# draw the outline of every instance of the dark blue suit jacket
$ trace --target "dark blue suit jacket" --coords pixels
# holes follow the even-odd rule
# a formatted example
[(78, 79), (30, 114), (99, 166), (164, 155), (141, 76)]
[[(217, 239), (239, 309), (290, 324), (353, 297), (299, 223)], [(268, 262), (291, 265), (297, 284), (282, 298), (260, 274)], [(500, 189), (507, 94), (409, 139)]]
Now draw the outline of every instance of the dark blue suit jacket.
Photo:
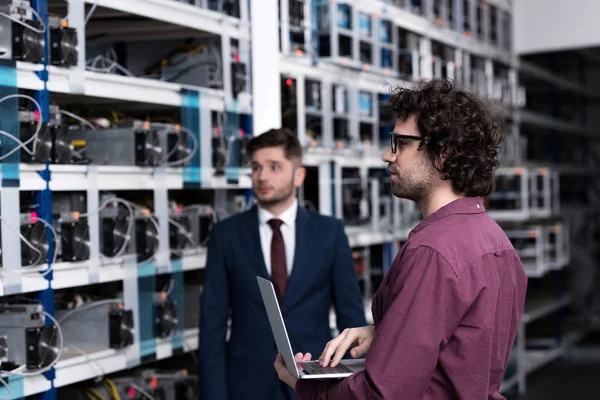
[[(200, 391), (204, 400), (281, 400), (294, 398), (293, 392), (279, 380), (273, 366), (277, 350), (257, 283), (256, 275), (269, 279), (261, 248), (257, 207), (248, 211), (231, 217), (215, 225), (209, 243), (201, 307), (199, 354)], [(296, 221), (296, 238), (294, 262), (284, 298), (280, 305), (294, 353), (309, 352), (318, 357), (331, 337), (329, 320), (330, 308), (334, 305), (339, 329), (366, 325), (363, 305), (348, 241), (341, 221), (315, 213), (299, 206)], [(229, 312), (232, 320), (230, 341), (226, 343), (226, 335)]]

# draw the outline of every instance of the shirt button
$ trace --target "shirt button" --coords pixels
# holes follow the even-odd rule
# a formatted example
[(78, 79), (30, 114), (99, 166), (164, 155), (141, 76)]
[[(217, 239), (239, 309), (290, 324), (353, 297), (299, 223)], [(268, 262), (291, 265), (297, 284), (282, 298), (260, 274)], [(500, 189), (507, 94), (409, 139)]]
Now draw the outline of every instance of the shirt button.
[(480, 208), (480, 205), (478, 204), (475, 206), (478, 208)]

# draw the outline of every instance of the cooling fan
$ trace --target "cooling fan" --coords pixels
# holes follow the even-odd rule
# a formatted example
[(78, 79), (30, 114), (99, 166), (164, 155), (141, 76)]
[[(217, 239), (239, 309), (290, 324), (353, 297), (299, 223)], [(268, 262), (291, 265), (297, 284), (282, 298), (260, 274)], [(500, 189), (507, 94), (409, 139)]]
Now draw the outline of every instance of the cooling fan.
[(217, 218), (216, 211), (211, 206), (198, 204), (196, 205), (191, 205), (186, 207), (185, 212), (188, 218), (191, 233), (196, 245), (200, 246), (204, 246), (208, 243), (215, 222)]
[(9, 349), (8, 348), (8, 342), (7, 337), (6, 335), (2, 335), (1, 337), (0, 335), (0, 363), (8, 361), (8, 353)]
[(224, 169), (227, 164), (227, 145), (224, 139), (220, 136), (216, 136), (212, 138), (212, 163), (215, 170), (215, 175), (219, 175), (224, 174)]
[(102, 254), (106, 257), (111, 258), (117, 256), (122, 248), (128, 244), (130, 239), (130, 234), (128, 230), (130, 222), (130, 218), (126, 216), (116, 216), (112, 217), (102, 217), (101, 225), (102, 227)]
[(68, 27), (64, 27), (50, 28), (50, 40), (51, 44), (50, 49), (50, 57), (52, 65), (65, 66), (73, 66), (77, 65), (78, 59), (78, 54), (77, 45), (78, 47), (77, 33), (76, 29)]
[[(165, 338), (171, 335), (177, 328), (178, 322), (176, 306), (175, 302), (167, 298), (165, 299), (161, 299), (156, 304), (156, 314), (155, 321), (156, 337), (161, 338)], [(162, 292), (158, 295), (162, 296)]]
[(232, 73), (231, 77), (232, 93), (235, 99), (241, 92), (245, 90), (247, 84), (247, 80), (246, 65), (243, 63), (237, 62), (233, 62), (235, 63), (231, 63), (231, 69)]
[(120, 309), (118, 310), (113, 310), (109, 312), (109, 323), (110, 343), (110, 347), (116, 349), (121, 349), (131, 345), (134, 343), (134, 326), (133, 311)]
[(188, 158), (191, 153), (190, 142), (189, 135), (184, 132), (168, 132), (168, 150), (167, 157), (169, 163), (176, 163), (180, 166), (188, 165), (190, 163), (189, 160), (185, 162), (180, 161)]
[(244, 167), (249, 167), (251, 163), (251, 160), (248, 152), (247, 151), (247, 146), (250, 140), (250, 138), (249, 137), (245, 137), (240, 139), (240, 147), (241, 145), (240, 154), (241, 166)]
[(159, 244), (159, 239), (157, 229), (156, 227), (149, 217), (144, 215), (145, 216), (138, 216), (135, 220), (135, 229), (136, 249), (138, 262), (149, 260), (157, 251)]
[(53, 325), (26, 329), (27, 359), (27, 368), (35, 370), (44, 368), (51, 364), (57, 357), (59, 350), (57, 346), (58, 329)]
[[(43, 33), (37, 32), (19, 23), (12, 21), (12, 54), (14, 60), (30, 62), (34, 63), (41, 61), (44, 57), (44, 45), (45, 43)], [(27, 20), (22, 20), (22, 22), (40, 31), (42, 30), (42, 26), (39, 21)]]
[(175, 388), (175, 398), (179, 400), (194, 400), (198, 398), (197, 387), (197, 381), (191, 378), (190, 379), (186, 379), (182, 382), (177, 382)]
[(21, 152), (21, 158), (22, 162), (44, 163), (51, 161), (52, 147), (52, 136), (49, 127), (44, 122), (41, 126), (40, 132), (32, 141), (31, 139), (35, 133), (37, 128), (37, 122), (33, 121), (21, 122), (20, 125), (20, 129), (19, 133), (21, 142), (27, 143), (26, 148), (34, 154), (30, 154), (22, 149)]
[(69, 164), (73, 162), (74, 158), (74, 147), (72, 143), (70, 129), (65, 125), (59, 125), (51, 128), (53, 145), (52, 148), (52, 159), (55, 164)]
[(172, 220), (178, 224), (169, 223), (169, 237), (170, 249), (174, 251), (174, 256), (180, 256), (179, 252), (184, 249), (192, 247), (193, 236), (191, 232), (190, 221), (189, 216), (183, 216), (180, 215), (171, 217)]
[(234, 139), (230, 141), (229, 152), (229, 163), (231, 166), (248, 167), (251, 161), (248, 156), (246, 149), (246, 147), (250, 139), (247, 137), (234, 138)]
[(344, 219), (348, 221), (348, 223), (356, 225), (362, 223), (364, 218), (364, 208), (365, 192), (363, 187), (363, 183), (358, 172), (350, 172), (349, 177), (343, 173), (342, 194)]
[(80, 261), (89, 259), (90, 253), (90, 246), (89, 227), (86, 221), (75, 220), (77, 221), (63, 222), (61, 225), (61, 238), (62, 260), (71, 262), (76, 261)]
[(30, 246), (24, 243), (21, 246), (21, 252), (22, 266), (34, 266), (46, 263), (49, 246), (46, 228), (42, 223), (28, 223), (21, 225), (21, 235), (32, 245)]
[(152, 388), (148, 390), (149, 394), (156, 400), (167, 400), (167, 396), (166, 391), (165, 389), (159, 386)]
[(147, 130), (139, 130), (135, 131), (135, 138), (136, 158), (139, 166), (157, 166), (161, 164), (163, 149), (161, 146), (161, 140), (159, 132), (153, 129)]

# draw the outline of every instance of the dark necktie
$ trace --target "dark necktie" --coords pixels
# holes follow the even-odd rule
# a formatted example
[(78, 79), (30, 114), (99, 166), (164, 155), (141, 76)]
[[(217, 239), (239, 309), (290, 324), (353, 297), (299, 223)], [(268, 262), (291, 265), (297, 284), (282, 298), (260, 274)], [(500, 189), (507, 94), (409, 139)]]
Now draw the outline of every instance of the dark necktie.
[(277, 219), (272, 219), (267, 222), (271, 227), (273, 231), (271, 246), (271, 280), (274, 286), (275, 291), (280, 302), (282, 301), (285, 292), (287, 281), (287, 270), (285, 249), (283, 237), (280, 228), (284, 221)]

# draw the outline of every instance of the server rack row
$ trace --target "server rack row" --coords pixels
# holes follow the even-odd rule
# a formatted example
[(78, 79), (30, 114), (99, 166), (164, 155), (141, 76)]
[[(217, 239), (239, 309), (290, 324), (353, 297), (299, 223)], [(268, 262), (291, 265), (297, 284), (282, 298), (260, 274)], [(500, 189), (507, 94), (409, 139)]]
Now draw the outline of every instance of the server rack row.
[[(511, 16), (505, 2), (465, 3), (464, 10), (483, 9), (481, 24), (475, 12), (464, 11), (474, 29), (460, 31), (460, 2), (313, 2), (280, 1), (280, 21), (249, 21), (255, 3), (220, 1), (134, 0), (122, 3), (109, 0), (60, 2), (3, 0), (3, 22), (15, 27), (12, 37), (27, 38), (28, 52), (14, 48), (2, 55), (1, 130), (11, 137), (0, 146), (2, 167), (2, 249), (15, 249), (2, 252), (2, 293), (7, 314), (33, 321), (32, 326), (5, 333), (9, 352), (2, 363), (17, 360), (16, 370), (0, 393), (12, 399), (34, 395), (51, 398), (107, 391), (138, 396), (171, 386), (143, 367), (181, 357), (191, 360), (198, 338), (197, 321), (186, 317), (197, 313), (210, 224), (252, 205), (245, 142), (260, 129), (252, 116), (257, 107), (274, 107), (253, 101), (256, 70), (270, 74), (269, 68), (252, 59), (252, 47), (264, 44), (248, 41), (250, 24), (272, 24), (280, 32), (277, 50), (279, 72), (271, 74), (281, 95), (281, 123), (295, 130), (306, 149), (307, 181), (299, 196), (303, 205), (345, 220), (368, 315), (372, 296), (403, 241), (421, 218), (413, 203), (390, 197), (381, 156), (390, 122), (385, 106), (387, 85), (406, 84), (435, 76), (453, 77), (493, 102), (512, 124), (497, 191), (486, 201), (528, 263), (528, 275), (542, 279), (567, 265), (570, 258), (569, 221), (548, 219), (560, 212), (560, 167), (525, 164), (528, 147), (520, 133), (523, 121), (536, 127), (549, 121), (526, 112), (523, 87), (517, 83), (519, 64), (502, 39), (492, 40), (492, 6)], [(522, 391), (535, 356), (556, 354), (555, 348), (534, 355), (527, 347), (523, 329), (515, 350), (517, 375), (507, 378), (503, 390), (516, 381)], [(568, 305), (571, 298), (562, 296), (528, 308), (525, 325)], [(10, 354), (14, 337), (35, 342), (36, 352)], [(94, 340), (82, 344), (74, 333), (74, 327), (83, 327)], [(181, 379), (182, 372), (168, 371), (170, 381)], [(108, 320), (108, 332), (93, 327)], [(99, 385), (91, 380), (106, 377)]]

